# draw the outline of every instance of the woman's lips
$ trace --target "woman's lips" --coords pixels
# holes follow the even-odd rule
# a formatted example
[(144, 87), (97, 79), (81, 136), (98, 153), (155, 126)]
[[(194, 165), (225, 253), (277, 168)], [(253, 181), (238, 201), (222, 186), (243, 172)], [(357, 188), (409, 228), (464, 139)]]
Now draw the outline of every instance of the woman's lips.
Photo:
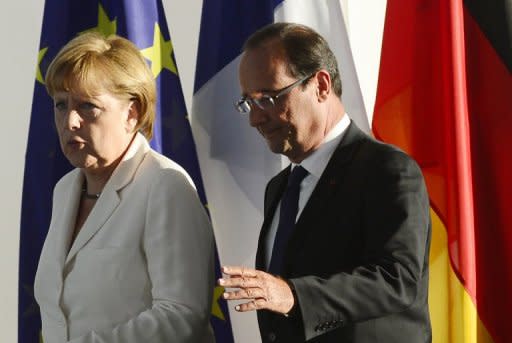
[(70, 147), (75, 148), (75, 149), (83, 147), (83, 146), (85, 143), (86, 142), (80, 139), (73, 138), (73, 139), (68, 140), (66, 144)]

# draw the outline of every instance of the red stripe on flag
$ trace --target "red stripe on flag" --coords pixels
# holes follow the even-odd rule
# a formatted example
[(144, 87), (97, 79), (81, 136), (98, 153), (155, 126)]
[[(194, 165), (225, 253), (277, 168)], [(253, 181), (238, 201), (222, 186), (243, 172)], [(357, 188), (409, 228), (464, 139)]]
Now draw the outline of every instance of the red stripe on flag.
[(512, 151), (512, 79), (510, 73), (471, 17), (465, 10), (461, 0), (415, 0), (403, 1), (389, 0), (386, 14), (380, 72), (373, 127), (375, 135), (382, 140), (396, 144), (413, 156), (421, 166), (427, 182), (432, 205), (447, 228), (449, 252), (453, 270), (477, 307), (478, 314), (497, 343), (509, 342), (507, 310), (512, 309), (512, 275), (512, 210), (508, 209), (507, 197), (512, 193)]
[(451, 258), (455, 271), (470, 294), (474, 298), (474, 284), (470, 270), (474, 265), (469, 249), (473, 246), (471, 238), (473, 232), (471, 210), (466, 199), (471, 196), (470, 164), (467, 159), (468, 135), (467, 112), (463, 86), (465, 82), (464, 65), (459, 66), (460, 55), (453, 54), (453, 45), (461, 45), (461, 38), (452, 34), (452, 26), (460, 25), (460, 19), (453, 21), (451, 3), (441, 0), (411, 0), (409, 1), (389, 1), (386, 15), (379, 81), (373, 124), (374, 134), (381, 139), (397, 145), (412, 155), (421, 166), (426, 179), (432, 204), (447, 227)]

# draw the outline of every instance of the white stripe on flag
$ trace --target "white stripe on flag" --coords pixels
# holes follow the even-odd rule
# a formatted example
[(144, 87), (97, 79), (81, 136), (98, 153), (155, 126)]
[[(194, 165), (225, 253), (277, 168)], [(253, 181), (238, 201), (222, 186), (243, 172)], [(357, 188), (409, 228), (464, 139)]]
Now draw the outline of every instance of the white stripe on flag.
[[(213, 77), (194, 95), (192, 125), (200, 165), (216, 239), (221, 265), (242, 265), (254, 267), (255, 255), (260, 227), (263, 220), (263, 195), (266, 182), (281, 169), (280, 156), (271, 153), (263, 140), (255, 130), (249, 126), (247, 117), (239, 114), (232, 105), (240, 95), (238, 79), (238, 57)], [(229, 311), (235, 342), (260, 343), (255, 313), (238, 313), (233, 310), (233, 304), (229, 303)]]
[(342, 11), (339, 0), (329, 0), (325, 1), (311, 0), (285, 0), (276, 10), (274, 15), (275, 21), (297, 22), (308, 26), (314, 29), (322, 35), (328, 42), (337, 59), (341, 75), (343, 91), (342, 98), (346, 111), (349, 115), (364, 132), (369, 133), (370, 128), (357, 75)]

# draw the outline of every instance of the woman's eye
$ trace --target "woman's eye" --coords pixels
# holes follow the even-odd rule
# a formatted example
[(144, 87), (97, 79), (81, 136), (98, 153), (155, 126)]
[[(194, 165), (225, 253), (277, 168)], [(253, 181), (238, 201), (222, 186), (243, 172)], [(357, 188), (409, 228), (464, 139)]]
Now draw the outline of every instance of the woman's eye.
[(84, 102), (79, 105), (79, 112), (82, 117), (88, 120), (93, 120), (97, 118), (100, 113), (100, 108), (96, 105), (94, 103), (88, 102)]
[(87, 111), (91, 111), (97, 108), (97, 106), (92, 103), (88, 102), (83, 102), (85, 103), (80, 104), (80, 109), (83, 110)]
[(56, 102), (55, 102), (54, 106), (56, 110), (61, 111), (65, 110), (66, 109), (66, 105), (64, 101), (58, 101)]

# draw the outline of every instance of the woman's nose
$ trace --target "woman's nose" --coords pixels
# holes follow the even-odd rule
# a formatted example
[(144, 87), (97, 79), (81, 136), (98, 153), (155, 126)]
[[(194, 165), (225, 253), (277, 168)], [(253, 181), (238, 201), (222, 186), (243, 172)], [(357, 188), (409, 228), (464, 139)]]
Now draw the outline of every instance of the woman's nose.
[(74, 109), (70, 109), (66, 114), (64, 120), (64, 124), (67, 129), (73, 131), (81, 127), (81, 118), (78, 112)]

